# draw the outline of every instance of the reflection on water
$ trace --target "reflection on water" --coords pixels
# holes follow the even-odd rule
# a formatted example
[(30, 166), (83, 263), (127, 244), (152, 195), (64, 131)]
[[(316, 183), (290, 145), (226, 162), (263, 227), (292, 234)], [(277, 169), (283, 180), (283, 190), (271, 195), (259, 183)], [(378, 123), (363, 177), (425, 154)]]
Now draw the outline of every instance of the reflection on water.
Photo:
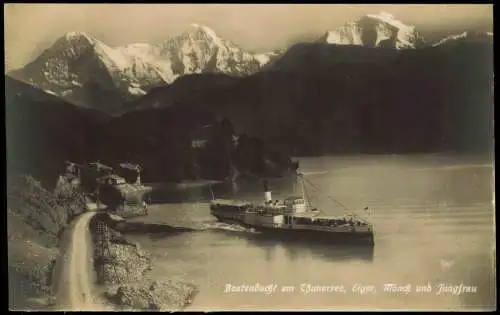
[(355, 246), (333, 245), (326, 242), (319, 243), (308, 240), (301, 240), (297, 239), (287, 240), (283, 239), (278, 241), (276, 238), (269, 238), (264, 235), (256, 234), (246, 235), (245, 239), (247, 246), (251, 246), (260, 248), (266, 252), (266, 260), (271, 261), (275, 256), (276, 251), (283, 251), (286, 257), (292, 261), (309, 257), (313, 257), (322, 260), (363, 260), (369, 262), (373, 260), (374, 250), (374, 246)]
[(241, 244), (247, 248), (260, 248), (265, 254), (266, 261), (270, 262), (276, 258), (276, 252), (282, 252), (288, 259), (293, 260), (313, 257), (323, 260), (364, 260), (368, 262), (373, 260), (374, 250), (374, 246), (350, 246), (333, 244), (329, 244), (327, 241), (319, 243), (311, 240), (295, 239), (279, 239), (276, 237), (269, 238), (264, 234), (246, 230), (240, 230), (232, 229), (228, 225), (227, 229), (219, 227), (216, 231), (229, 237), (236, 237), (244, 243)]
[[(367, 217), (375, 225), (375, 245), (373, 249), (337, 246), (269, 239), (247, 229), (218, 222), (211, 216), (206, 200), (210, 199), (210, 192), (205, 190), (192, 191), (181, 197), (191, 202), (151, 205), (149, 216), (141, 219), (195, 228), (197, 231), (166, 237), (132, 236), (158, 258), (154, 272), (156, 277), (171, 277), (195, 283), (201, 289), (190, 310), (237, 309), (341, 309), (345, 308), (462, 309), (491, 309), (495, 304), (496, 291), (494, 270), (495, 258), (494, 218), (492, 206), (492, 169), (484, 159), (464, 158), (452, 158), (444, 156), (389, 156), (369, 157), (326, 157), (301, 159), (301, 168), (311, 182), (325, 192), (310, 191), (314, 204), (327, 214), (344, 213), (324, 195), (330, 195), (341, 201), (354, 212), (367, 206), (371, 211), (358, 213)], [(225, 292), (225, 285), (256, 284), (296, 287), (294, 292), (275, 292), (271, 294)], [(345, 293), (320, 292), (306, 293), (299, 289), (303, 284), (316, 285), (344, 285)], [(263, 200), (262, 191), (258, 185), (253, 189), (238, 190), (237, 199)], [(474, 293), (439, 293), (440, 286), (460, 286), (477, 287)], [(281, 185), (270, 182), (275, 199), (293, 193), (293, 185)], [(412, 285), (412, 292), (384, 292), (384, 284)], [(416, 285), (428, 285), (432, 288), (432, 292), (416, 292)], [(375, 286), (376, 293), (359, 290), (360, 286)]]

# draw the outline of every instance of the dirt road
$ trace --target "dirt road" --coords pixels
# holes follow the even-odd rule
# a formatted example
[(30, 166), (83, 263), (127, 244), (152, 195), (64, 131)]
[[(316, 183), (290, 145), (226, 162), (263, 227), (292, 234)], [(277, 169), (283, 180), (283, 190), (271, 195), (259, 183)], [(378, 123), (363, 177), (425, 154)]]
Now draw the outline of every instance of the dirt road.
[(97, 213), (92, 211), (83, 214), (74, 221), (72, 228), (68, 229), (67, 235), (65, 235), (63, 242), (64, 251), (63, 255), (56, 265), (55, 276), (55, 280), (57, 285), (56, 292), (56, 302), (58, 310), (76, 311), (97, 310), (112, 310), (112, 308), (99, 298), (97, 297), (94, 283), (95, 275), (92, 264), (92, 243), (89, 228), (90, 219)]

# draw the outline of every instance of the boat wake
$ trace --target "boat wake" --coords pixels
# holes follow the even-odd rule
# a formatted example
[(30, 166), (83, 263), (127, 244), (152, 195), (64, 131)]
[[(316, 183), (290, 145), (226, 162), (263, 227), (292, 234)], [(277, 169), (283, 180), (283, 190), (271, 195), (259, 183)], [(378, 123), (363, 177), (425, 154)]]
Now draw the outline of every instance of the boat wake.
[(220, 230), (224, 231), (241, 232), (252, 233), (256, 233), (256, 231), (252, 228), (250, 228), (244, 227), (235, 223), (235, 224), (226, 223), (222, 222), (205, 222), (201, 224), (201, 226), (200, 230)]
[(307, 176), (317, 175), (321, 175), (329, 173), (329, 171), (308, 171), (304, 172), (301, 172), (302, 175)]

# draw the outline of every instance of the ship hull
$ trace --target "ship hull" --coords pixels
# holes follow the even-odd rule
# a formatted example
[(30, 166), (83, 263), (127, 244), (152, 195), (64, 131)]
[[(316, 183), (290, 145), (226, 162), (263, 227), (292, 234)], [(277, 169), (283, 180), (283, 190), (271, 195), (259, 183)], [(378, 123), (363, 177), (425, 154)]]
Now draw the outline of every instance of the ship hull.
[(261, 237), (283, 240), (305, 241), (319, 243), (337, 244), (342, 245), (346, 244), (353, 245), (363, 245), (374, 246), (374, 237), (373, 232), (338, 232), (319, 230), (293, 229), (294, 228), (274, 228), (244, 224), (243, 215), (231, 214), (219, 214), (211, 213), (215, 217), (221, 222), (232, 224), (238, 224), (248, 228), (251, 228), (259, 232)]
[(236, 214), (232, 215), (224, 214), (212, 214), (213, 216), (217, 218), (218, 221), (231, 224), (238, 224), (243, 225), (243, 215)]
[(237, 205), (217, 204), (219, 205), (211, 205), (210, 208), (212, 216), (216, 217), (219, 221), (228, 223), (232, 223), (243, 224), (245, 215), (245, 210), (243, 206)]
[(323, 243), (343, 245), (361, 245), (374, 246), (374, 237), (373, 232), (338, 232), (315, 230), (311, 230), (287, 228), (276, 228), (256, 226), (244, 224), (244, 226), (255, 229), (256, 231), (261, 232), (262, 237), (279, 239), (284, 240), (293, 240), (314, 242)]

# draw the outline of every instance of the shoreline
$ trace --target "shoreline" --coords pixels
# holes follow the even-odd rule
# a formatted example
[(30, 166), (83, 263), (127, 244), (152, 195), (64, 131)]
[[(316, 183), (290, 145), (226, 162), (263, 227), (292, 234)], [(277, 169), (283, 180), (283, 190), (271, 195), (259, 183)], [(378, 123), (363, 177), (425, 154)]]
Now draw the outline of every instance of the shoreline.
[[(56, 294), (60, 277), (58, 273), (63, 264), (65, 236), (78, 217), (85, 212), (84, 205), (86, 201), (67, 180), (60, 180), (54, 192), (48, 191), (36, 180), (28, 176), (21, 176), (24, 180), (23, 185), (10, 193), (7, 213), (8, 221), (9, 310), (57, 310)], [(127, 240), (126, 235), (159, 233), (176, 234), (198, 230), (182, 227), (177, 227), (159, 223), (150, 223), (124, 219), (115, 221), (107, 219), (107, 222), (114, 231), (115, 238), (109, 242), (118, 257), (107, 257), (106, 265), (121, 265), (122, 270), (132, 270), (132, 275), (137, 266), (126, 266), (126, 261), (141, 261), (144, 274), (136, 275), (136, 279), (121, 279), (118, 283), (108, 284), (105, 289), (108, 299), (119, 307), (125, 307), (121, 304), (134, 304), (139, 306), (131, 309), (141, 310), (162, 309), (182, 309), (191, 303), (198, 290), (195, 285), (169, 280), (156, 281), (148, 277), (148, 271), (152, 269), (154, 264), (149, 253), (140, 250), (140, 245)], [(208, 188), (210, 185), (221, 186), (222, 191), (228, 188), (225, 182), (208, 180), (189, 180), (178, 183), (143, 183), (149, 193), (175, 190), (179, 192)], [(134, 300), (130, 296), (141, 295), (155, 300), (151, 309)], [(166, 295), (166, 302), (161, 302), (160, 298), (151, 296), (151, 292), (161, 295)], [(96, 247), (95, 232), (91, 231), (93, 247)], [(98, 282), (110, 282), (105, 278), (98, 276)], [(95, 222), (101, 217), (100, 213), (91, 221)], [(94, 252), (94, 260), (100, 261)], [(47, 223), (49, 229), (55, 232), (47, 232)], [(121, 301), (115, 303), (120, 296)], [(122, 287), (120, 294), (117, 290)], [(29, 204), (35, 201), (35, 205)]]
[(90, 225), (90, 230), (94, 247), (94, 269), (97, 275), (98, 285), (102, 290), (105, 298), (120, 310), (165, 311), (179, 311), (190, 305), (198, 292), (198, 288), (193, 284), (167, 279), (158, 280), (150, 278), (149, 273), (154, 267), (155, 260), (150, 253), (141, 249), (140, 244), (128, 240), (125, 234), (130, 233), (153, 233), (170, 231), (187, 232), (191, 229), (184, 229), (158, 224), (139, 224), (115, 219), (105, 213), (99, 213), (92, 218)]

